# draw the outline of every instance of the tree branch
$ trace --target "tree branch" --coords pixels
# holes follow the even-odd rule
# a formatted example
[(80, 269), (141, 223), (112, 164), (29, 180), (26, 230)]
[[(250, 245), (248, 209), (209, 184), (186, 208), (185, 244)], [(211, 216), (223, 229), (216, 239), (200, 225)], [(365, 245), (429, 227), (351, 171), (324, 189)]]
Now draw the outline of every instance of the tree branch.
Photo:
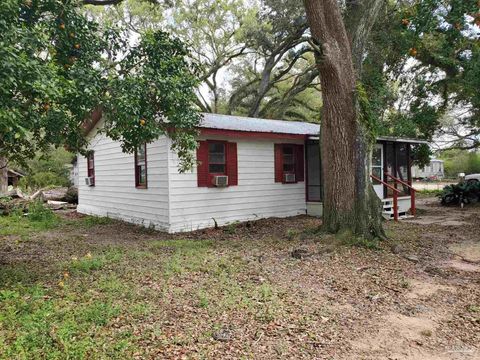
[(104, 6), (109, 5), (117, 5), (124, 1), (122, 0), (82, 0), (83, 4), (86, 5)]

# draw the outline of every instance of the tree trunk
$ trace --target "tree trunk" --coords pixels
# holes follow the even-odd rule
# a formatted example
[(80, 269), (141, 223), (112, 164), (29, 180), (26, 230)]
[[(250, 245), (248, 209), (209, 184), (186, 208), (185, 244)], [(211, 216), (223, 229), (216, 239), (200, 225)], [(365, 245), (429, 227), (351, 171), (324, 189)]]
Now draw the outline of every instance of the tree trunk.
[(7, 162), (6, 158), (2, 157), (0, 157), (0, 194), (4, 194), (7, 192), (8, 188), (8, 177), (7, 166)]
[(366, 130), (360, 119), (356, 95), (357, 74), (355, 72), (350, 40), (343, 22), (342, 15), (336, 0), (304, 0), (307, 16), (314, 41), (318, 46), (317, 63), (320, 75), (323, 102), (321, 130), (321, 144), (324, 193), (324, 205), (323, 226), (325, 230), (332, 233), (347, 232), (368, 238), (385, 236), (381, 224), (381, 208), (379, 199), (375, 194), (369, 178), (369, 168), (371, 144), (367, 141)]

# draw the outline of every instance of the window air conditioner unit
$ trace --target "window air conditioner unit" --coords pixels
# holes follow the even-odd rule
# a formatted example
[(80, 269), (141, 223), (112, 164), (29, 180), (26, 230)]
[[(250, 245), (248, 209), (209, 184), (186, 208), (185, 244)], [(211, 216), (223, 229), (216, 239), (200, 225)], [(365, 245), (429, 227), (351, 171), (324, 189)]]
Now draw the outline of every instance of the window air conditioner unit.
[(94, 186), (94, 178), (92, 177), (86, 177), (85, 180), (85, 184), (88, 186)]
[(216, 187), (227, 187), (228, 185), (228, 176), (222, 175), (220, 176), (214, 176), (213, 179), (213, 185)]
[(296, 181), (295, 176), (295, 174), (286, 173), (285, 175), (284, 173), (284, 182), (287, 183), (294, 183)]

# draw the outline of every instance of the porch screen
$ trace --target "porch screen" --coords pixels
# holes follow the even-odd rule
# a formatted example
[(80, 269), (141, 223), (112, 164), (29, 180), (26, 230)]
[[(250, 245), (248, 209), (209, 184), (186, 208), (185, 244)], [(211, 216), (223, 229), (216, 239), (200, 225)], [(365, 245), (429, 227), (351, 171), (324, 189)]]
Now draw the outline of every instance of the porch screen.
[[(408, 148), (408, 144), (404, 143), (386, 143), (386, 172), (403, 181), (407, 182), (410, 181), (408, 171), (409, 161)], [(403, 196), (409, 195), (409, 189), (403, 185), (397, 184), (397, 188), (402, 192), (398, 195)], [(389, 177), (387, 181), (390, 185), (395, 186), (395, 182)], [(389, 197), (393, 196), (393, 192), (389, 189), (387, 191), (387, 196)]]
[(321, 167), (319, 146), (319, 142), (307, 142), (306, 147), (307, 171), (307, 201), (318, 202), (322, 201), (321, 173)]

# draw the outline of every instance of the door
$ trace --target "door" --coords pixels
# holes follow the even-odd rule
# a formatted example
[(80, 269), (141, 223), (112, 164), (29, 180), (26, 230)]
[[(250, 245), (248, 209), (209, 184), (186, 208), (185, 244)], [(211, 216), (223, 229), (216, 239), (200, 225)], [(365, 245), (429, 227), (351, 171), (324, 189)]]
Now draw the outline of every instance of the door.
[[(376, 144), (373, 150), (372, 154), (371, 167), (372, 174), (376, 177), (384, 181), (384, 172), (383, 163), (384, 165), (383, 156), (384, 156), (383, 151), (383, 144)], [(372, 179), (374, 189), (380, 199), (384, 199), (384, 185), (376, 180)]]

